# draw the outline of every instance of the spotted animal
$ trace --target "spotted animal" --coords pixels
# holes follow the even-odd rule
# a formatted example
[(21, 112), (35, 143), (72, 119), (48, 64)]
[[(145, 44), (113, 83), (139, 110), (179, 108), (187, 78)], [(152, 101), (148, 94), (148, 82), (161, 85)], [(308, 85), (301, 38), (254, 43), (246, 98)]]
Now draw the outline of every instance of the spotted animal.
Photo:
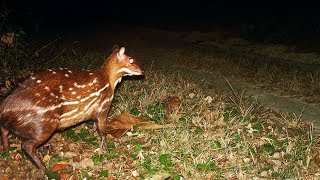
[(143, 71), (136, 62), (135, 59), (125, 54), (125, 48), (121, 47), (115, 46), (112, 53), (103, 64), (102, 67), (94, 71), (78, 71), (61, 68), (44, 70), (32, 76), (26, 80), (10, 95), (0, 102), (0, 123), (3, 146), (5, 151), (9, 151), (8, 133), (11, 132), (16, 135), (21, 139), (23, 148), (33, 163), (39, 168), (44, 170), (46, 167), (36, 153), (37, 148), (48, 140), (54, 132), (67, 128), (87, 120), (94, 120), (97, 126), (102, 142), (103, 147), (107, 149), (107, 142), (105, 137), (106, 129), (106, 119), (113, 99), (116, 86), (121, 80), (123, 76), (143, 75)]

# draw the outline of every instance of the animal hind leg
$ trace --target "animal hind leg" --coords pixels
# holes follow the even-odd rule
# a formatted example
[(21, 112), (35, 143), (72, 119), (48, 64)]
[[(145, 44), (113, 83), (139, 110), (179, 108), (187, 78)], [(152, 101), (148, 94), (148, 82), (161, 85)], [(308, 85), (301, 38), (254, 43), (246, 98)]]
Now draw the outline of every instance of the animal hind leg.
[(1, 128), (1, 134), (2, 140), (3, 150), (5, 151), (9, 151), (9, 147), (8, 134), (10, 132), (2, 127)]
[(44, 124), (39, 124), (38, 127), (37, 132), (29, 135), (22, 143), (22, 147), (26, 152), (30, 160), (39, 168), (43, 170), (47, 169), (46, 168), (44, 164), (40, 158), (37, 155), (36, 151), (38, 147), (44, 143), (49, 139), (56, 129), (56, 128), (58, 125), (58, 121), (53, 121), (49, 118), (45, 119), (44, 118), (41, 122)]

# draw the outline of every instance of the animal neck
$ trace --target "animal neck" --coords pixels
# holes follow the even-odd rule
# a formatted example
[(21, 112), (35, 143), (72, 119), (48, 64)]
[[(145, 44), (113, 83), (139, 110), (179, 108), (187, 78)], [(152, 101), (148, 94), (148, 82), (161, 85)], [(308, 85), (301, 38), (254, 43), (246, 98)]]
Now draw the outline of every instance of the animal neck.
[(106, 82), (110, 84), (110, 88), (114, 91), (115, 88), (117, 84), (121, 81), (122, 77), (122, 75), (121, 73), (117, 73), (117, 66), (115, 64), (115, 59), (113, 59), (109, 58), (108, 60), (104, 62), (104, 63), (100, 69), (101, 73), (103, 76)]

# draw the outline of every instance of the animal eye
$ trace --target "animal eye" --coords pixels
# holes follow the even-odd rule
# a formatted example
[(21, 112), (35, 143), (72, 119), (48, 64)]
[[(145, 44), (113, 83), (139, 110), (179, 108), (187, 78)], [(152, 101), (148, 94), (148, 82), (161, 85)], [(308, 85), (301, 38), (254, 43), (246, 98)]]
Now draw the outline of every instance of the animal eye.
[(134, 59), (133, 58), (129, 58), (129, 62), (131, 65), (134, 61)]

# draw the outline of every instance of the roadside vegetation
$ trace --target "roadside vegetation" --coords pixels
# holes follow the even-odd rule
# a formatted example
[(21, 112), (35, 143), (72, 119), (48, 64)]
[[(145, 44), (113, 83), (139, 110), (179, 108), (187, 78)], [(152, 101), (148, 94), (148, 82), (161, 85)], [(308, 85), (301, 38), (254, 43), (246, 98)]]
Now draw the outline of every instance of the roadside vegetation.
[[(302, 120), (299, 115), (277, 112), (243, 97), (230, 86), (231, 92), (221, 92), (208, 87), (208, 85), (190, 76), (183, 76), (173, 68), (154, 66), (153, 60), (166, 61), (169, 56), (187, 67), (212, 72), (231, 78), (237, 78), (246, 82), (254, 82), (267, 90), (294, 95), (308, 99), (312, 102), (319, 102), (319, 73), (304, 74), (292, 69), (258, 61), (253, 62), (241, 57), (232, 57), (211, 53), (200, 48), (195, 48), (190, 51), (178, 49), (163, 49), (162, 56), (154, 56), (153, 52), (140, 52), (139, 57), (144, 60), (143, 65), (146, 71), (145, 79), (134, 79), (126, 78), (118, 87), (110, 114), (110, 119), (122, 113), (126, 112), (152, 122), (170, 126), (154, 130), (136, 131), (134, 127), (118, 140), (109, 135), (109, 151), (103, 151), (94, 123), (88, 122), (56, 134), (38, 150), (48, 169), (45, 173), (36, 169), (20, 147), (20, 141), (14, 135), (10, 135), (11, 148), (9, 152), (0, 151), (0, 179), (33, 179), (46, 177), (50, 179), (210, 179), (258, 179), (262, 178), (285, 179), (316, 179), (320, 177), (319, 130)], [(75, 44), (70, 48), (63, 48), (57, 39), (42, 45), (31, 45), (19, 39), (13, 46), (3, 45), (0, 52), (1, 69), (0, 77), (2, 97), (8, 94), (18, 83), (31, 72), (50, 67), (65, 67), (84, 70), (98, 68), (109, 53), (101, 50), (85, 50)]]
[[(121, 113), (126, 112), (160, 124), (169, 124), (174, 125), (169, 128), (145, 131), (128, 131), (121, 139), (116, 139), (109, 136), (109, 151), (102, 150), (97, 133), (92, 122), (85, 123), (71, 129), (55, 134), (51, 140), (39, 149), (40, 153), (50, 170), (44, 173), (36, 169), (20, 148), (20, 140), (10, 135), (11, 150), (7, 153), (2, 153), (0, 160), (0, 170), (2, 178), (40, 178), (46, 176), (50, 178), (101, 179), (144, 179), (158, 177), (176, 179), (202, 179), (225, 178), (231, 179), (262, 178), (299, 178), (306, 179), (318, 177), (320, 160), (319, 153), (319, 134), (312, 125), (304, 122), (298, 117), (273, 111), (241, 97), (240, 92), (226, 93), (212, 91), (204, 84), (190, 77), (183, 77), (172, 69), (161, 70), (149, 64), (145, 64), (146, 74), (145, 79), (136, 80), (130, 79), (124, 80), (118, 90), (109, 117), (113, 117)], [(80, 69), (94, 69), (103, 62), (105, 52), (83, 51), (79, 55), (64, 53), (54, 60), (52, 66), (61, 67), (76, 67)]]

